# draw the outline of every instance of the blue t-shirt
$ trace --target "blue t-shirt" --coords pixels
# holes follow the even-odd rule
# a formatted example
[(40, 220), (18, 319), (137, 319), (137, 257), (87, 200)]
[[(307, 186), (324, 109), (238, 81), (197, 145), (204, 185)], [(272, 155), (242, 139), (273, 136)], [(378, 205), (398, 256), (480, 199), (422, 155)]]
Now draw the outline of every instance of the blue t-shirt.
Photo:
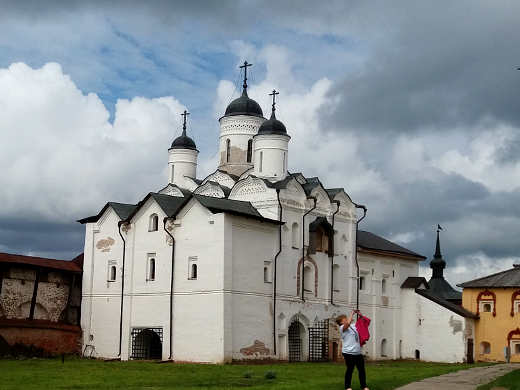
[(343, 331), (344, 326), (341, 324), (340, 329), (342, 340), (342, 353), (350, 354), (355, 355), (361, 355), (361, 348), (359, 340), (359, 335), (355, 327), (351, 324), (347, 330)]

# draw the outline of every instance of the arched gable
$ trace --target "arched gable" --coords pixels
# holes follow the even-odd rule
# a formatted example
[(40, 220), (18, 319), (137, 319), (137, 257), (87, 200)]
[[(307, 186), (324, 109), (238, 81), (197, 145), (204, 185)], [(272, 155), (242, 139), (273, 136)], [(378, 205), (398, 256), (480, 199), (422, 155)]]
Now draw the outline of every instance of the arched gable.
[(184, 195), (182, 191), (175, 185), (170, 183), (165, 187), (158, 192), (161, 194), (162, 194), (179, 197), (184, 197)]
[(222, 188), (218, 183), (210, 181), (205, 182), (207, 183), (201, 184), (196, 190), (195, 188), (194, 194), (197, 194), (212, 197), (220, 198), (224, 198), (225, 196), (224, 190)]
[(307, 197), (305, 191), (300, 183), (293, 177), (285, 186), (280, 192), (280, 200), (282, 205), (304, 209), (305, 207), (305, 202)]
[(230, 199), (254, 202), (270, 199), (273, 197), (274, 190), (268, 188), (262, 179), (256, 178), (252, 176), (248, 176), (248, 177), (242, 180), (238, 181), (232, 189), (228, 199)]
[(216, 170), (216, 171), (207, 176), (202, 182), (201, 185), (203, 185), (210, 181), (217, 183), (225, 187), (231, 188), (235, 185), (236, 181), (232, 176), (225, 172), (220, 170)]
[[(340, 210), (338, 213), (338, 215), (349, 218), (355, 218), (355, 205), (348, 194), (341, 188), (341, 189), (326, 190), (331, 200), (332, 201), (340, 201)], [(337, 207), (333, 206), (333, 211), (335, 211)]]
[(192, 192), (199, 186), (199, 183), (194, 179), (190, 177), (186, 176), (184, 176), (184, 183), (186, 187), (186, 189)]
[(316, 198), (316, 208), (323, 211), (329, 212), (331, 207), (330, 199), (327, 193), (324, 188), (320, 185), (312, 189), (310, 196)]

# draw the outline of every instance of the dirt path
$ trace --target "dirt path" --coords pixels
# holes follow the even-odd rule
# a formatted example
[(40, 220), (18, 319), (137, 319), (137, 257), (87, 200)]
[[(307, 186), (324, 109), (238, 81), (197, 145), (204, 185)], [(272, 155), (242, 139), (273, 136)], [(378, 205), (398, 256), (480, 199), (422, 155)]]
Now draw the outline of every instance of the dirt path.
[(497, 378), (506, 374), (516, 369), (520, 369), (520, 364), (498, 364), (493, 366), (478, 367), (429, 378), (400, 387), (395, 390), (474, 390), (479, 386), (490, 382)]

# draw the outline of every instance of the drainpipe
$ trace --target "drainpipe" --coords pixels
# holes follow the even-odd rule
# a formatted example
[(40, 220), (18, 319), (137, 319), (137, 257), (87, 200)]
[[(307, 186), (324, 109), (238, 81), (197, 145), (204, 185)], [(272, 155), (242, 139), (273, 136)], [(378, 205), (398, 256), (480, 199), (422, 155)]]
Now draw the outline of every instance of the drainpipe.
[(363, 209), (363, 215), (360, 219), (356, 221), (356, 228), (355, 249), (355, 259), (357, 270), (357, 277), (356, 306), (356, 310), (359, 310), (359, 287), (360, 289), (359, 283), (360, 275), (358, 259), (357, 252), (357, 244), (358, 228), (359, 224), (366, 216), (367, 210), (366, 206), (354, 203), (355, 207)]
[(173, 236), (166, 228), (166, 223), (169, 218), (173, 222), (176, 218), (165, 217), (163, 220), (163, 227), (165, 232), (169, 235), (172, 240), (172, 246), (171, 261), (172, 265), (171, 270), (171, 274), (170, 297), (170, 305), (169, 332), (170, 336), (169, 355), (169, 360), (173, 359), (172, 358), (172, 353), (173, 331), (173, 296), (174, 280), (175, 248), (175, 240)]
[(119, 347), (118, 356), (121, 357), (122, 339), (123, 316), (124, 291), (125, 271), (125, 260), (126, 246), (126, 242), (121, 232), (121, 227), (125, 221), (118, 221), (118, 228), (119, 234), (123, 242), (123, 246), (122, 267), (121, 292), (120, 316), (119, 335)]
[(335, 215), (339, 212), (340, 208), (340, 203), (337, 199), (332, 202), (337, 204), (337, 210), (333, 213), (332, 218), (332, 244), (330, 249), (329, 250), (329, 256), (331, 260), (331, 270), (330, 277), (331, 275), (331, 280), (330, 287), (331, 285), (330, 295), (331, 305), (334, 305), (333, 299), (334, 283), (333, 277), (334, 273), (334, 261), (333, 263), (334, 257), (334, 253), (335, 249), (334, 245), (335, 237), (334, 225), (335, 221)]
[(317, 200), (316, 197), (309, 197), (306, 199), (311, 199), (315, 202), (314, 203), (313, 207), (304, 214), (302, 220), (302, 262), (301, 275), (302, 273), (301, 281), (302, 279), (301, 288), (301, 299), (304, 303), (305, 300), (304, 295), (304, 288), (305, 274), (304, 270), (305, 252), (305, 218), (309, 213), (315, 209), (317, 204)]
[(277, 347), (276, 336), (276, 310), (277, 276), (277, 260), (282, 250), (282, 230), (281, 232), (282, 226), (281, 224), (282, 220), (282, 208), (280, 200), (280, 189), (276, 189), (279, 208), (279, 232), (278, 230), (279, 236), (279, 248), (274, 258), (274, 269), (273, 292), (273, 344), (274, 354), (276, 357), (277, 350), (276, 345)]

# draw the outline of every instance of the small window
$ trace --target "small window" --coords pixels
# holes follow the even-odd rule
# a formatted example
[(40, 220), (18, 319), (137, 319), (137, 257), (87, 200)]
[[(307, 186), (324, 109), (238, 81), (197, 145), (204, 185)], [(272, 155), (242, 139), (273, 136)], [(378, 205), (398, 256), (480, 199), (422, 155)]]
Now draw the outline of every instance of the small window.
[(262, 172), (263, 168), (263, 153), (261, 150), (260, 154), (259, 163), (259, 172)]
[(226, 142), (226, 162), (230, 162), (230, 139), (227, 139)]
[(520, 313), (520, 300), (515, 300), (514, 303), (514, 313), (517, 314), (515, 313)]
[(171, 168), (171, 176), (170, 183), (173, 183), (174, 181), (174, 166), (172, 163)]
[(271, 273), (271, 262), (269, 261), (265, 261), (264, 264), (263, 272), (264, 278), (264, 283), (270, 283), (272, 282)]
[(493, 312), (493, 307), (494, 303), (493, 301), (483, 300), (484, 301), (480, 301), (480, 312), (485, 313), (489, 313)]
[(292, 225), (292, 248), (297, 249), (299, 248), (299, 244), (298, 246), (300, 236), (299, 231), (299, 226), (297, 222), (294, 222)]
[(382, 357), (386, 357), (387, 355), (386, 350), (386, 346), (387, 342), (386, 339), (382, 339), (381, 344), (381, 355)]
[(106, 279), (110, 282), (115, 282), (116, 280), (116, 274), (117, 268), (116, 270), (116, 265), (109, 264), (108, 275), (108, 279)]
[(381, 283), (382, 289), (382, 295), (387, 295), (387, 282), (386, 278), (383, 278)]
[(480, 345), (480, 350), (481, 354), (490, 354), (491, 350), (490, 343), (488, 342), (483, 341)]
[(363, 291), (366, 290), (366, 285), (365, 276), (360, 276), (359, 281), (359, 289)]
[(150, 217), (149, 222), (149, 230), (150, 232), (154, 231), (158, 231), (158, 217), (156, 214), (152, 214)]
[(515, 345), (514, 343), (513, 353), (517, 355), (520, 355), (520, 343), (516, 343)]
[(247, 153), (247, 162), (250, 163), (251, 163), (252, 157), (252, 144), (253, 140), (251, 138), (248, 142)]
[(283, 166), (283, 171), (285, 174), (286, 170), (286, 154), (284, 151), (283, 156), (283, 163), (282, 168)]
[(415, 352), (415, 358), (419, 360), (420, 358), (420, 351), (416, 349)]
[(198, 276), (198, 272), (197, 257), (189, 257), (188, 262), (188, 267), (189, 271), (188, 278), (190, 280), (196, 280)]
[(155, 258), (150, 258), (149, 260), (148, 275), (148, 279), (149, 281), (153, 281), (155, 280), (156, 266), (156, 262)]

